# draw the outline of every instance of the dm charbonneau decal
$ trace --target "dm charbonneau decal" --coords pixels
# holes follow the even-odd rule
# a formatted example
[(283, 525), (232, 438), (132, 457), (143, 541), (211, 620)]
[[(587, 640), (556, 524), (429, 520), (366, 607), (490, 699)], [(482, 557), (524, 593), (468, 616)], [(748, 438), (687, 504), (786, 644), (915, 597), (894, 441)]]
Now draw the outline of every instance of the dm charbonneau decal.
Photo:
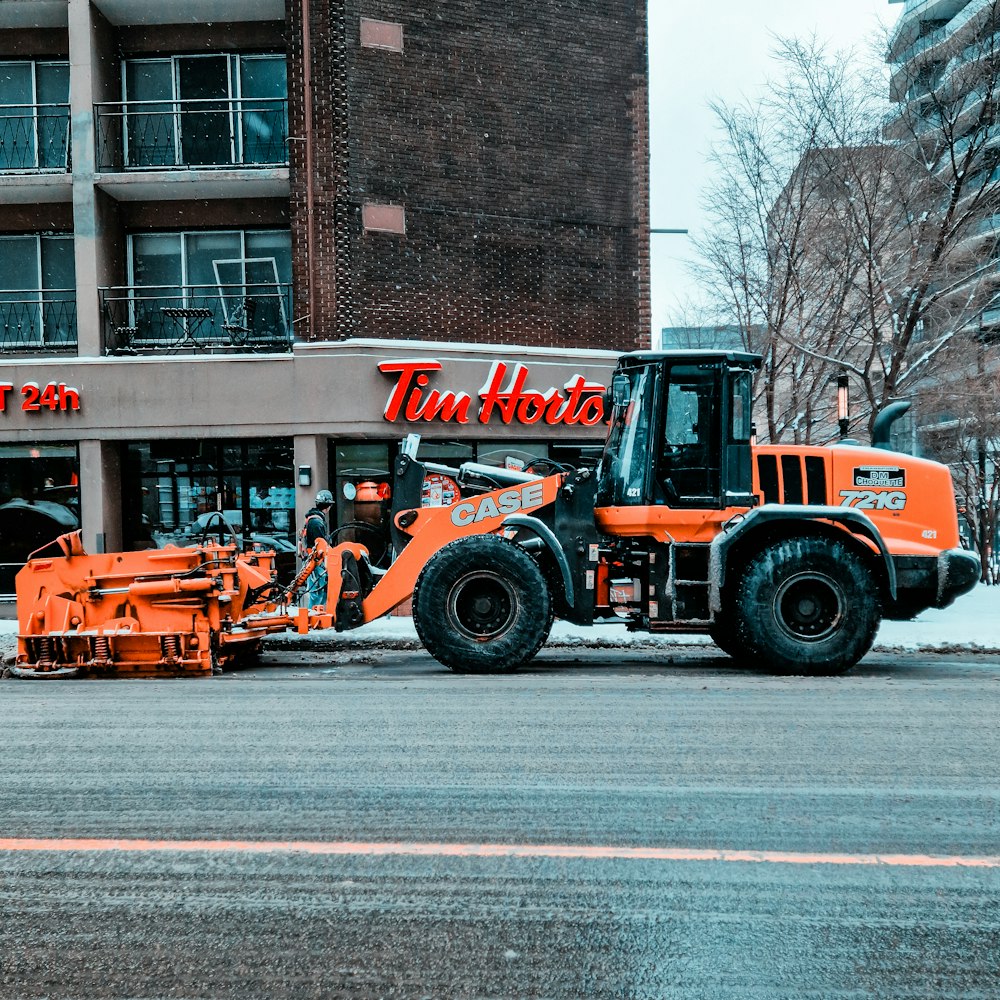
[(853, 468), (853, 478), (854, 490), (840, 490), (841, 505), (859, 509), (900, 511), (906, 507), (906, 493), (901, 488), (905, 487), (905, 469), (895, 466), (882, 466), (866, 465)]
[(897, 467), (864, 465), (860, 467), (855, 467), (853, 471), (853, 480), (855, 488), (900, 488), (905, 487), (905, 469)]

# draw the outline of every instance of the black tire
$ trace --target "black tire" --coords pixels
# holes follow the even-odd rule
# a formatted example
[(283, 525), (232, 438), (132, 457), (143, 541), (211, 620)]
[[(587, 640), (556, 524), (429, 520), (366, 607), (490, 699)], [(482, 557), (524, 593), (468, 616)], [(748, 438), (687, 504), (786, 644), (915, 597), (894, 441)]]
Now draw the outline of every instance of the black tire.
[(742, 662), (748, 661), (751, 657), (750, 651), (742, 640), (734, 624), (733, 616), (731, 614), (723, 620), (717, 619), (710, 631), (710, 636), (719, 649), (735, 660)]
[(851, 667), (870, 650), (881, 619), (880, 597), (873, 575), (858, 553), (842, 541), (820, 537), (784, 539), (767, 547), (749, 562), (737, 588), (734, 610), (735, 643), (743, 645), (755, 665), (783, 673), (815, 676), (842, 673)]
[(435, 659), (455, 672), (511, 672), (530, 660), (541, 647), (551, 626), (550, 595), (543, 574), (534, 560), (516, 544), (495, 534), (462, 538), (443, 547), (427, 563), (418, 578), (413, 597), (413, 620), (422, 644)]

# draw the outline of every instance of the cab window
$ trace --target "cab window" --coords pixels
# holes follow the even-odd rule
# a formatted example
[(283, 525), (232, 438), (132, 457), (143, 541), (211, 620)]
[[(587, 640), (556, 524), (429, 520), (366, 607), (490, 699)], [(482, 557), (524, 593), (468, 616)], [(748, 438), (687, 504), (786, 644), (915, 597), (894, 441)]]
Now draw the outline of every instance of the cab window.
[(657, 483), (662, 495), (662, 501), (674, 507), (713, 507), (719, 504), (720, 458), (719, 397), (719, 371), (716, 367), (674, 366), (669, 370), (663, 426), (657, 464)]

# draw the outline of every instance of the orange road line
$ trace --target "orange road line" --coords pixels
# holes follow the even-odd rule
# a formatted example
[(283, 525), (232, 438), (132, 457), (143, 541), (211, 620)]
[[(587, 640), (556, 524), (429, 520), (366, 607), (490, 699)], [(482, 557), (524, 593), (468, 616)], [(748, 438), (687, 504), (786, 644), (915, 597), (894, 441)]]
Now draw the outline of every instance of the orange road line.
[(121, 852), (140, 853), (193, 852), (247, 854), (297, 854), (351, 856), (423, 856), (432, 857), (529, 858), (763, 863), (817, 865), (1000, 868), (1000, 856), (944, 856), (913, 854), (865, 854), (703, 849), (675, 847), (635, 847), (588, 845), (547, 845), (432, 843), (186, 840), (64, 838), (0, 838), (0, 852)]

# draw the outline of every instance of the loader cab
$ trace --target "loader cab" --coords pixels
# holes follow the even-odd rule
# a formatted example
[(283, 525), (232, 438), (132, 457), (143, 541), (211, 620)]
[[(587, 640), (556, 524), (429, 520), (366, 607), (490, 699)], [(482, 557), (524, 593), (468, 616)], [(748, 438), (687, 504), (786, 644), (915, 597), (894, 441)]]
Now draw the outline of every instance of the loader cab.
[(597, 507), (652, 506), (661, 505), (677, 509), (718, 509), (753, 506), (751, 451), (752, 374), (760, 365), (759, 356), (734, 352), (638, 352), (622, 357), (609, 390), (610, 428), (599, 472)]

